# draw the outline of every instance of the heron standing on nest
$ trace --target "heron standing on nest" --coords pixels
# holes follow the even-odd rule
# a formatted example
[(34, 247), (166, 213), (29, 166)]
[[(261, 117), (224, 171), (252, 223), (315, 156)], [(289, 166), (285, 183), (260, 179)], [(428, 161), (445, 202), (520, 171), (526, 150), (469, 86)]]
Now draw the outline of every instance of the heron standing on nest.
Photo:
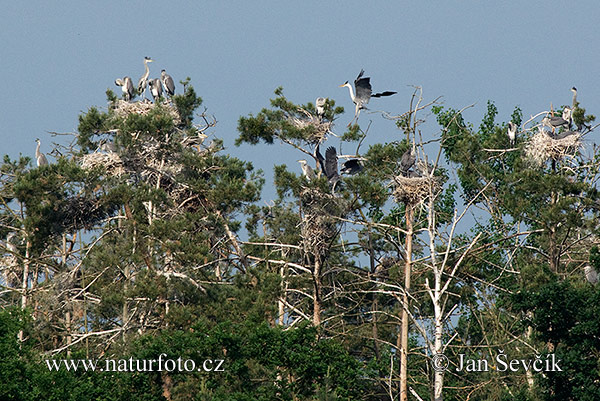
[[(400, 162), (400, 172), (403, 176), (408, 177), (409, 175), (409, 170), (415, 165), (416, 159), (416, 153), (415, 146), (412, 146), (412, 148), (406, 151), (402, 156)], [(413, 178), (412, 176), (408, 178)]]
[(368, 104), (371, 97), (379, 97), (390, 96), (398, 92), (388, 91), (372, 94), (372, 88), (370, 82), (370, 77), (363, 77), (364, 70), (361, 70), (354, 83), (356, 93), (348, 81), (347, 81), (339, 87), (348, 87), (352, 101), (355, 105), (355, 115), (349, 126), (356, 120), (357, 121), (361, 109), (366, 109), (366, 104)]
[(317, 117), (318, 117), (320, 121), (323, 117), (325, 112), (326, 98), (321, 97), (317, 98), (315, 102), (316, 108)]
[(565, 127), (570, 127), (572, 122), (572, 118), (571, 116), (572, 110), (569, 106), (565, 106), (562, 113), (562, 116), (547, 116), (542, 119), (542, 125), (551, 128), (553, 135), (556, 128)]
[(37, 145), (35, 153), (37, 166), (39, 167), (48, 165), (48, 161), (44, 153), (40, 152), (40, 148), (41, 144), (39, 139), (40, 138), (36, 139)]
[(148, 64), (149, 62), (153, 62), (152, 58), (146, 57), (144, 58), (145, 72), (139, 80), (137, 90), (138, 90), (138, 94), (142, 95), (146, 93), (145, 92), (148, 86), (149, 69)]
[(161, 79), (155, 78), (157, 79), (150, 80), (149, 83), (150, 89), (155, 103), (159, 101), (160, 97), (162, 97), (162, 92), (163, 94), (162, 88), (162, 84), (160, 80)]
[(126, 101), (131, 101), (135, 96), (135, 92), (131, 78), (128, 76), (126, 76), (122, 79), (117, 79), (115, 80), (115, 84), (122, 87), (123, 96)]
[(175, 85), (173, 80), (171, 76), (166, 73), (166, 72), (164, 68), (161, 72), (161, 80), (165, 91), (169, 97), (172, 97), (175, 93)]

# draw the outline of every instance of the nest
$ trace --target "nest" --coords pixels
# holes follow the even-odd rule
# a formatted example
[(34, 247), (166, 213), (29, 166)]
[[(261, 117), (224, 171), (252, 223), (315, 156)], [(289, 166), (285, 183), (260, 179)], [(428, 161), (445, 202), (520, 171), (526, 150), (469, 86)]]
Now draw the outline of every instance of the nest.
[(337, 234), (338, 230), (336, 217), (345, 215), (343, 201), (330, 194), (322, 192), (316, 188), (304, 188), (300, 195), (302, 203), (304, 214), (302, 221), (301, 232), (304, 248), (307, 252), (312, 254), (317, 258), (321, 258), (326, 256), (333, 240)]
[(582, 145), (581, 134), (577, 133), (558, 139), (553, 138), (545, 131), (539, 131), (530, 138), (525, 148), (525, 152), (529, 159), (533, 161), (533, 163), (539, 166), (548, 160), (559, 160), (569, 156), (573, 156), (579, 149)]
[(119, 176), (119, 177), (125, 173), (123, 162), (118, 154), (112, 152), (108, 153), (101, 153), (95, 152), (83, 156), (81, 165), (83, 169), (88, 170), (98, 168), (102, 168), (108, 175), (115, 176)]
[[(131, 114), (147, 115), (158, 105), (145, 99), (138, 102), (130, 102), (123, 100), (117, 100), (114, 109), (115, 114), (120, 117), (126, 117)], [(164, 109), (165, 109), (172, 118), (175, 125), (179, 125), (181, 122), (181, 118), (176, 108), (173, 104), (165, 101), (159, 105)]]
[(330, 130), (332, 125), (332, 121), (325, 121), (309, 112), (301, 108), (300, 107), (299, 112), (305, 115), (300, 117), (292, 116), (288, 116), (288, 120), (295, 128), (306, 130), (306, 139), (308, 142), (319, 143), (323, 141), (326, 135)]
[(433, 193), (434, 195), (441, 189), (437, 177), (412, 177), (396, 176), (394, 179), (395, 187), (393, 193), (396, 202), (400, 203), (404, 203), (408, 205), (415, 205), (423, 201)]

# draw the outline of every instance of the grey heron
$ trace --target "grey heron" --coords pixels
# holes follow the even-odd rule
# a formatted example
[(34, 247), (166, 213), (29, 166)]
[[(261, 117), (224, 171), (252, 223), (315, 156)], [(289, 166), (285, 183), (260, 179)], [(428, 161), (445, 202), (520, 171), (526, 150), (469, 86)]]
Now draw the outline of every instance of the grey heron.
[(557, 140), (563, 139), (570, 136), (574, 135), (578, 135), (581, 133), (577, 131), (568, 130), (554, 136), (553, 138)]
[(140, 95), (144, 94), (146, 89), (148, 85), (149, 70), (148, 63), (154, 61), (149, 57), (144, 57), (145, 72), (140, 79), (138, 83), (137, 90)]
[(410, 169), (415, 165), (416, 159), (416, 153), (414, 145), (412, 148), (404, 152), (401, 158), (400, 163), (400, 171), (403, 176), (407, 177)]
[(167, 74), (165, 69), (164, 68), (161, 72), (161, 81), (163, 85), (165, 91), (169, 97), (173, 96), (175, 93), (175, 85), (173, 80), (171, 76)]
[(576, 108), (578, 104), (577, 99), (577, 89), (576, 87), (572, 87), (571, 90), (573, 94), (572, 101), (572, 108), (574, 109)]
[(352, 121), (357, 120), (361, 109), (366, 109), (366, 104), (368, 104), (371, 97), (379, 97), (390, 96), (398, 92), (388, 91), (372, 94), (372, 88), (370, 82), (370, 77), (363, 77), (364, 71), (362, 68), (354, 83), (356, 94), (352, 87), (348, 81), (347, 81), (339, 87), (348, 87), (351, 99), (355, 105), (355, 115)]
[(117, 150), (115, 145), (114, 142), (111, 141), (107, 139), (103, 140), (102, 140), (100, 147), (100, 150), (104, 151), (108, 153), (116, 153)]
[(316, 108), (316, 112), (319, 119), (322, 119), (324, 115), (325, 112), (326, 98), (320, 97), (318, 97), (315, 102)]
[(341, 174), (352, 175), (356, 174), (362, 171), (363, 167), (359, 160), (357, 159), (352, 159), (345, 161), (342, 165), (340, 172)]
[(570, 107), (565, 106), (562, 113), (562, 116), (547, 116), (542, 119), (542, 125), (551, 128), (553, 133), (556, 128), (565, 127), (569, 127), (571, 124), (571, 115), (572, 111)]
[(305, 159), (298, 160), (299, 164), (300, 163), (303, 174), (308, 180), (314, 180), (316, 177), (315, 173), (311, 166), (310, 167)]
[(123, 95), (125, 100), (128, 101), (132, 100), (135, 96), (135, 92), (131, 78), (128, 76), (126, 76), (122, 79), (117, 79), (115, 80), (115, 84), (122, 87), (122, 89)]
[(155, 103), (159, 101), (160, 97), (162, 97), (162, 92), (163, 94), (162, 88), (162, 84), (160, 80), (161, 79), (156, 78), (149, 81), (150, 90), (153, 97)]
[(589, 264), (584, 267), (584, 271), (586, 279), (589, 283), (593, 284), (597, 284), (599, 280), (597, 271), (591, 266)]
[(507, 131), (510, 141), (511, 145), (513, 145), (515, 141), (517, 130), (517, 125), (511, 121), (509, 121), (508, 124), (508, 131)]
[(36, 158), (37, 166), (39, 167), (43, 166), (48, 165), (48, 161), (44, 153), (40, 152), (40, 148), (41, 144), (39, 139), (40, 138), (36, 139), (37, 145), (35, 154)]
[(335, 192), (335, 187), (339, 179), (338, 168), (338, 159), (337, 155), (336, 150), (332, 145), (326, 149), (325, 156), (325, 164), (324, 162), (325, 172), (326, 176), (329, 182), (332, 186), (332, 192)]
[(319, 144), (317, 144), (315, 148), (315, 150), (314, 155), (317, 161), (320, 171), (320, 172), (325, 173), (325, 160), (319, 150)]

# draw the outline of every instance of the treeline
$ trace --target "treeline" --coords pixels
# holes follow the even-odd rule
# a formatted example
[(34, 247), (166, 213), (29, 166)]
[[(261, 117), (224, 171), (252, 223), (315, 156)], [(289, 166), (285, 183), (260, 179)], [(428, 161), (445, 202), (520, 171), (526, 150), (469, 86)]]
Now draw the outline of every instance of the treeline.
[[(0, 171), (0, 235), (3, 239), (0, 284), (0, 398), (20, 400), (132, 400), (407, 400), (600, 400), (600, 291), (592, 276), (600, 268), (597, 182), (600, 156), (590, 144), (593, 118), (574, 99), (567, 122), (553, 125), (544, 112), (524, 122), (518, 108), (506, 123), (497, 121), (497, 108), (490, 102), (479, 126), (465, 122), (460, 111), (425, 102), (420, 91), (414, 92), (408, 111), (387, 117), (390, 142), (374, 144), (358, 122), (339, 133), (337, 121), (344, 112), (331, 98), (295, 105), (278, 89), (269, 107), (238, 121), (238, 146), (281, 143), (295, 150), (307, 163), (273, 166), (277, 198), (265, 203), (260, 196), (266, 179), (247, 161), (228, 156), (218, 138), (215, 118), (198, 111), (203, 102), (187, 81), (184, 94), (153, 102), (120, 100), (109, 90), (107, 110), (92, 108), (79, 116), (79, 127), (70, 145), (57, 145), (48, 156), (49, 164), (35, 167), (28, 156), (13, 160), (6, 156)], [(47, 359), (156, 359), (160, 356), (193, 360), (198, 367), (207, 359), (224, 360), (224, 371), (100, 372), (49, 371)], [(553, 354), (562, 370), (501, 370), (493, 363), (500, 353), (510, 360), (537, 360)], [(489, 361), (487, 372), (461, 368), (464, 360)], [(426, 115), (436, 118), (438, 132), (423, 132)], [(334, 145), (341, 143), (353, 153), (343, 153)]]

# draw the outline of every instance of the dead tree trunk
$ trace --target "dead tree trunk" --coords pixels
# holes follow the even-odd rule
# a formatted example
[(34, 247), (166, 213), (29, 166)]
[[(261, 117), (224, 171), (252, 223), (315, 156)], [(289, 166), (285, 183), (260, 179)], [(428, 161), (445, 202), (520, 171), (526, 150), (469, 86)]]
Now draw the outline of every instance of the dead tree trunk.
[(410, 289), (411, 281), (412, 253), (413, 231), (413, 207), (407, 204), (405, 213), (407, 228), (405, 243), (405, 258), (404, 281), (404, 290), (402, 300), (402, 321), (400, 352), (401, 357), (400, 364), (400, 401), (408, 401), (407, 390), (408, 366), (407, 362), (408, 346), (409, 315), (408, 314), (409, 302), (408, 293)]

